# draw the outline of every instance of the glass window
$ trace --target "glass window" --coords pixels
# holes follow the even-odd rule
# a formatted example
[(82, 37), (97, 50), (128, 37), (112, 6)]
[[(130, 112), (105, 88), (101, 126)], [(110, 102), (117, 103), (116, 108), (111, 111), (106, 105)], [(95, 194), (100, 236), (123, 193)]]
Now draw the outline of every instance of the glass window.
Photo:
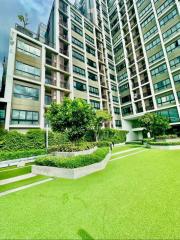
[(14, 97), (20, 98), (24, 98), (31, 99), (37, 101), (39, 100), (39, 89), (35, 88), (28, 87), (16, 84), (15, 83), (14, 89), (14, 93), (13, 91)]

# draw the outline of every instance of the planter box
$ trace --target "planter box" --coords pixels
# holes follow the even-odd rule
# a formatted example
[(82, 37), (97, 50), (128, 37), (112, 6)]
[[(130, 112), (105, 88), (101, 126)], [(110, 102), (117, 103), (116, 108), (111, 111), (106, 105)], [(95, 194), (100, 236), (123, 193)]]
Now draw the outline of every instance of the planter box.
[(81, 155), (85, 155), (90, 154), (96, 151), (97, 149), (97, 147), (94, 147), (94, 148), (86, 150), (74, 152), (53, 152), (52, 155), (56, 156), (65, 157), (69, 157)]
[(32, 166), (32, 173), (35, 174), (43, 175), (53, 177), (69, 179), (77, 179), (90, 174), (104, 169), (111, 156), (111, 153), (108, 153), (104, 160), (103, 160), (100, 162), (96, 163), (86, 166), (72, 169), (66, 168), (61, 168), (45, 166), (38, 166), (36, 165)]
[(165, 146), (159, 145), (150, 145), (151, 147), (151, 149), (155, 149), (168, 150), (176, 150), (180, 149), (180, 145), (169, 145)]
[(170, 139), (157, 139), (156, 142), (180, 142), (180, 138), (172, 138)]

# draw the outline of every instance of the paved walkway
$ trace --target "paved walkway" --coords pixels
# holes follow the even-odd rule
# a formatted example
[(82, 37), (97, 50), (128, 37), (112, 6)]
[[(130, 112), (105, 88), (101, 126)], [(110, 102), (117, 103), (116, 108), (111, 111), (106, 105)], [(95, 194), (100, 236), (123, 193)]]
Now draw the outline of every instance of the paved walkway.
[(26, 189), (31, 187), (45, 183), (53, 180), (53, 178), (47, 178), (49, 179), (42, 180), (31, 184), (20, 187), (13, 189), (0, 193), (0, 197), (10, 194), (16, 192)]
[(30, 174), (26, 174), (19, 176), (15, 177), (2, 180), (0, 180), (0, 186), (3, 185), (11, 183), (18, 181), (27, 179), (33, 177), (37, 176), (35, 175), (37, 174), (28, 173)]
[(137, 151), (133, 153), (125, 155), (112, 159), (109, 160), (109, 162), (121, 159), (122, 158), (123, 158), (133, 155), (146, 151), (148, 150), (146, 149), (138, 151)]
[(138, 148), (134, 148), (121, 151), (114, 153), (111, 155), (113, 156), (121, 154), (128, 152), (134, 151), (141, 148), (142, 147), (136, 147)]

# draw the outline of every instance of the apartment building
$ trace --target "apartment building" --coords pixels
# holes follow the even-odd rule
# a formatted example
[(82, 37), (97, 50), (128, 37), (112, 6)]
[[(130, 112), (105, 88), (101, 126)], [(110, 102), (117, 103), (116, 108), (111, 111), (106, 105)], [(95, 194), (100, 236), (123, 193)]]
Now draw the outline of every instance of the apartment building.
[(108, 13), (110, 24), (113, 44), (113, 48), (116, 66), (116, 70), (120, 96), (122, 117), (125, 127), (132, 129), (131, 134), (132, 139), (140, 135), (140, 129), (137, 128), (137, 118), (147, 112), (156, 112), (161, 115), (165, 116), (169, 118), (174, 129), (180, 130), (179, 126), (180, 122), (180, 33), (180, 2), (176, 0), (132, 0), (124, 1), (112, 0), (107, 2), (108, 6)]
[[(82, 98), (92, 105), (96, 109), (103, 109), (109, 111), (112, 115), (111, 127), (129, 130), (128, 140), (142, 138), (142, 130), (137, 125), (137, 118), (148, 112), (156, 112), (169, 118), (174, 129), (179, 130), (180, 120), (180, 14), (180, 3), (176, 0), (84, 0), (76, 1), (74, 5), (65, 0), (54, 0), (47, 28), (41, 25), (37, 35), (18, 25), (11, 31), (6, 83), (5, 94), (3, 101), (6, 112), (4, 121), (6, 129), (16, 129), (25, 130), (31, 128), (45, 128), (45, 121), (44, 115), (52, 101), (60, 103), (64, 97), (77, 98)], [(3, 103), (0, 98), (0, 108)]]

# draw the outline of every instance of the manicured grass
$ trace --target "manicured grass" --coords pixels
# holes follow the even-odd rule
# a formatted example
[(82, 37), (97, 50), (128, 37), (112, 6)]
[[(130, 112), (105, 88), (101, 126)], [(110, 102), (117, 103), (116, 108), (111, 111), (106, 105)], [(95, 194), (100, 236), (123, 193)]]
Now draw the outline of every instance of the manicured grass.
[(113, 148), (112, 153), (114, 153), (126, 150), (133, 148), (142, 147), (142, 145), (137, 145), (139, 144), (135, 145), (137, 144), (133, 145), (127, 145), (117, 146)]
[(43, 180), (49, 177), (42, 176), (38, 175), (40, 176), (36, 176), (28, 179), (22, 180), (12, 183), (11, 183), (4, 185), (0, 186), (0, 192), (2, 192), (12, 189), (27, 185), (38, 181)]
[(12, 169), (16, 169), (18, 167), (16, 166), (8, 166), (10, 167), (6, 167), (0, 168), (0, 173), (2, 171), (6, 171)]
[(31, 173), (31, 166), (27, 166), (25, 167), (13, 169), (10, 169), (6, 171), (1, 171), (0, 174), (0, 180), (2, 180), (18, 176), (26, 174)]
[(145, 150), (145, 148), (132, 148), (132, 151), (126, 152), (121, 151), (117, 154), (116, 152), (116, 155), (112, 155), (111, 158), (112, 159), (113, 159), (124, 156), (133, 154), (140, 151)]
[(180, 235), (180, 207), (179, 203), (180, 195), (179, 187), (180, 183), (180, 151), (166, 151), (147, 149), (146, 151), (138, 154), (123, 158), (119, 161), (114, 161), (110, 162), (105, 170), (77, 180), (67, 180), (59, 179), (28, 189), (2, 197), (0, 199), (0, 204), (1, 208), (0, 215), (0, 239), (179, 239)]

